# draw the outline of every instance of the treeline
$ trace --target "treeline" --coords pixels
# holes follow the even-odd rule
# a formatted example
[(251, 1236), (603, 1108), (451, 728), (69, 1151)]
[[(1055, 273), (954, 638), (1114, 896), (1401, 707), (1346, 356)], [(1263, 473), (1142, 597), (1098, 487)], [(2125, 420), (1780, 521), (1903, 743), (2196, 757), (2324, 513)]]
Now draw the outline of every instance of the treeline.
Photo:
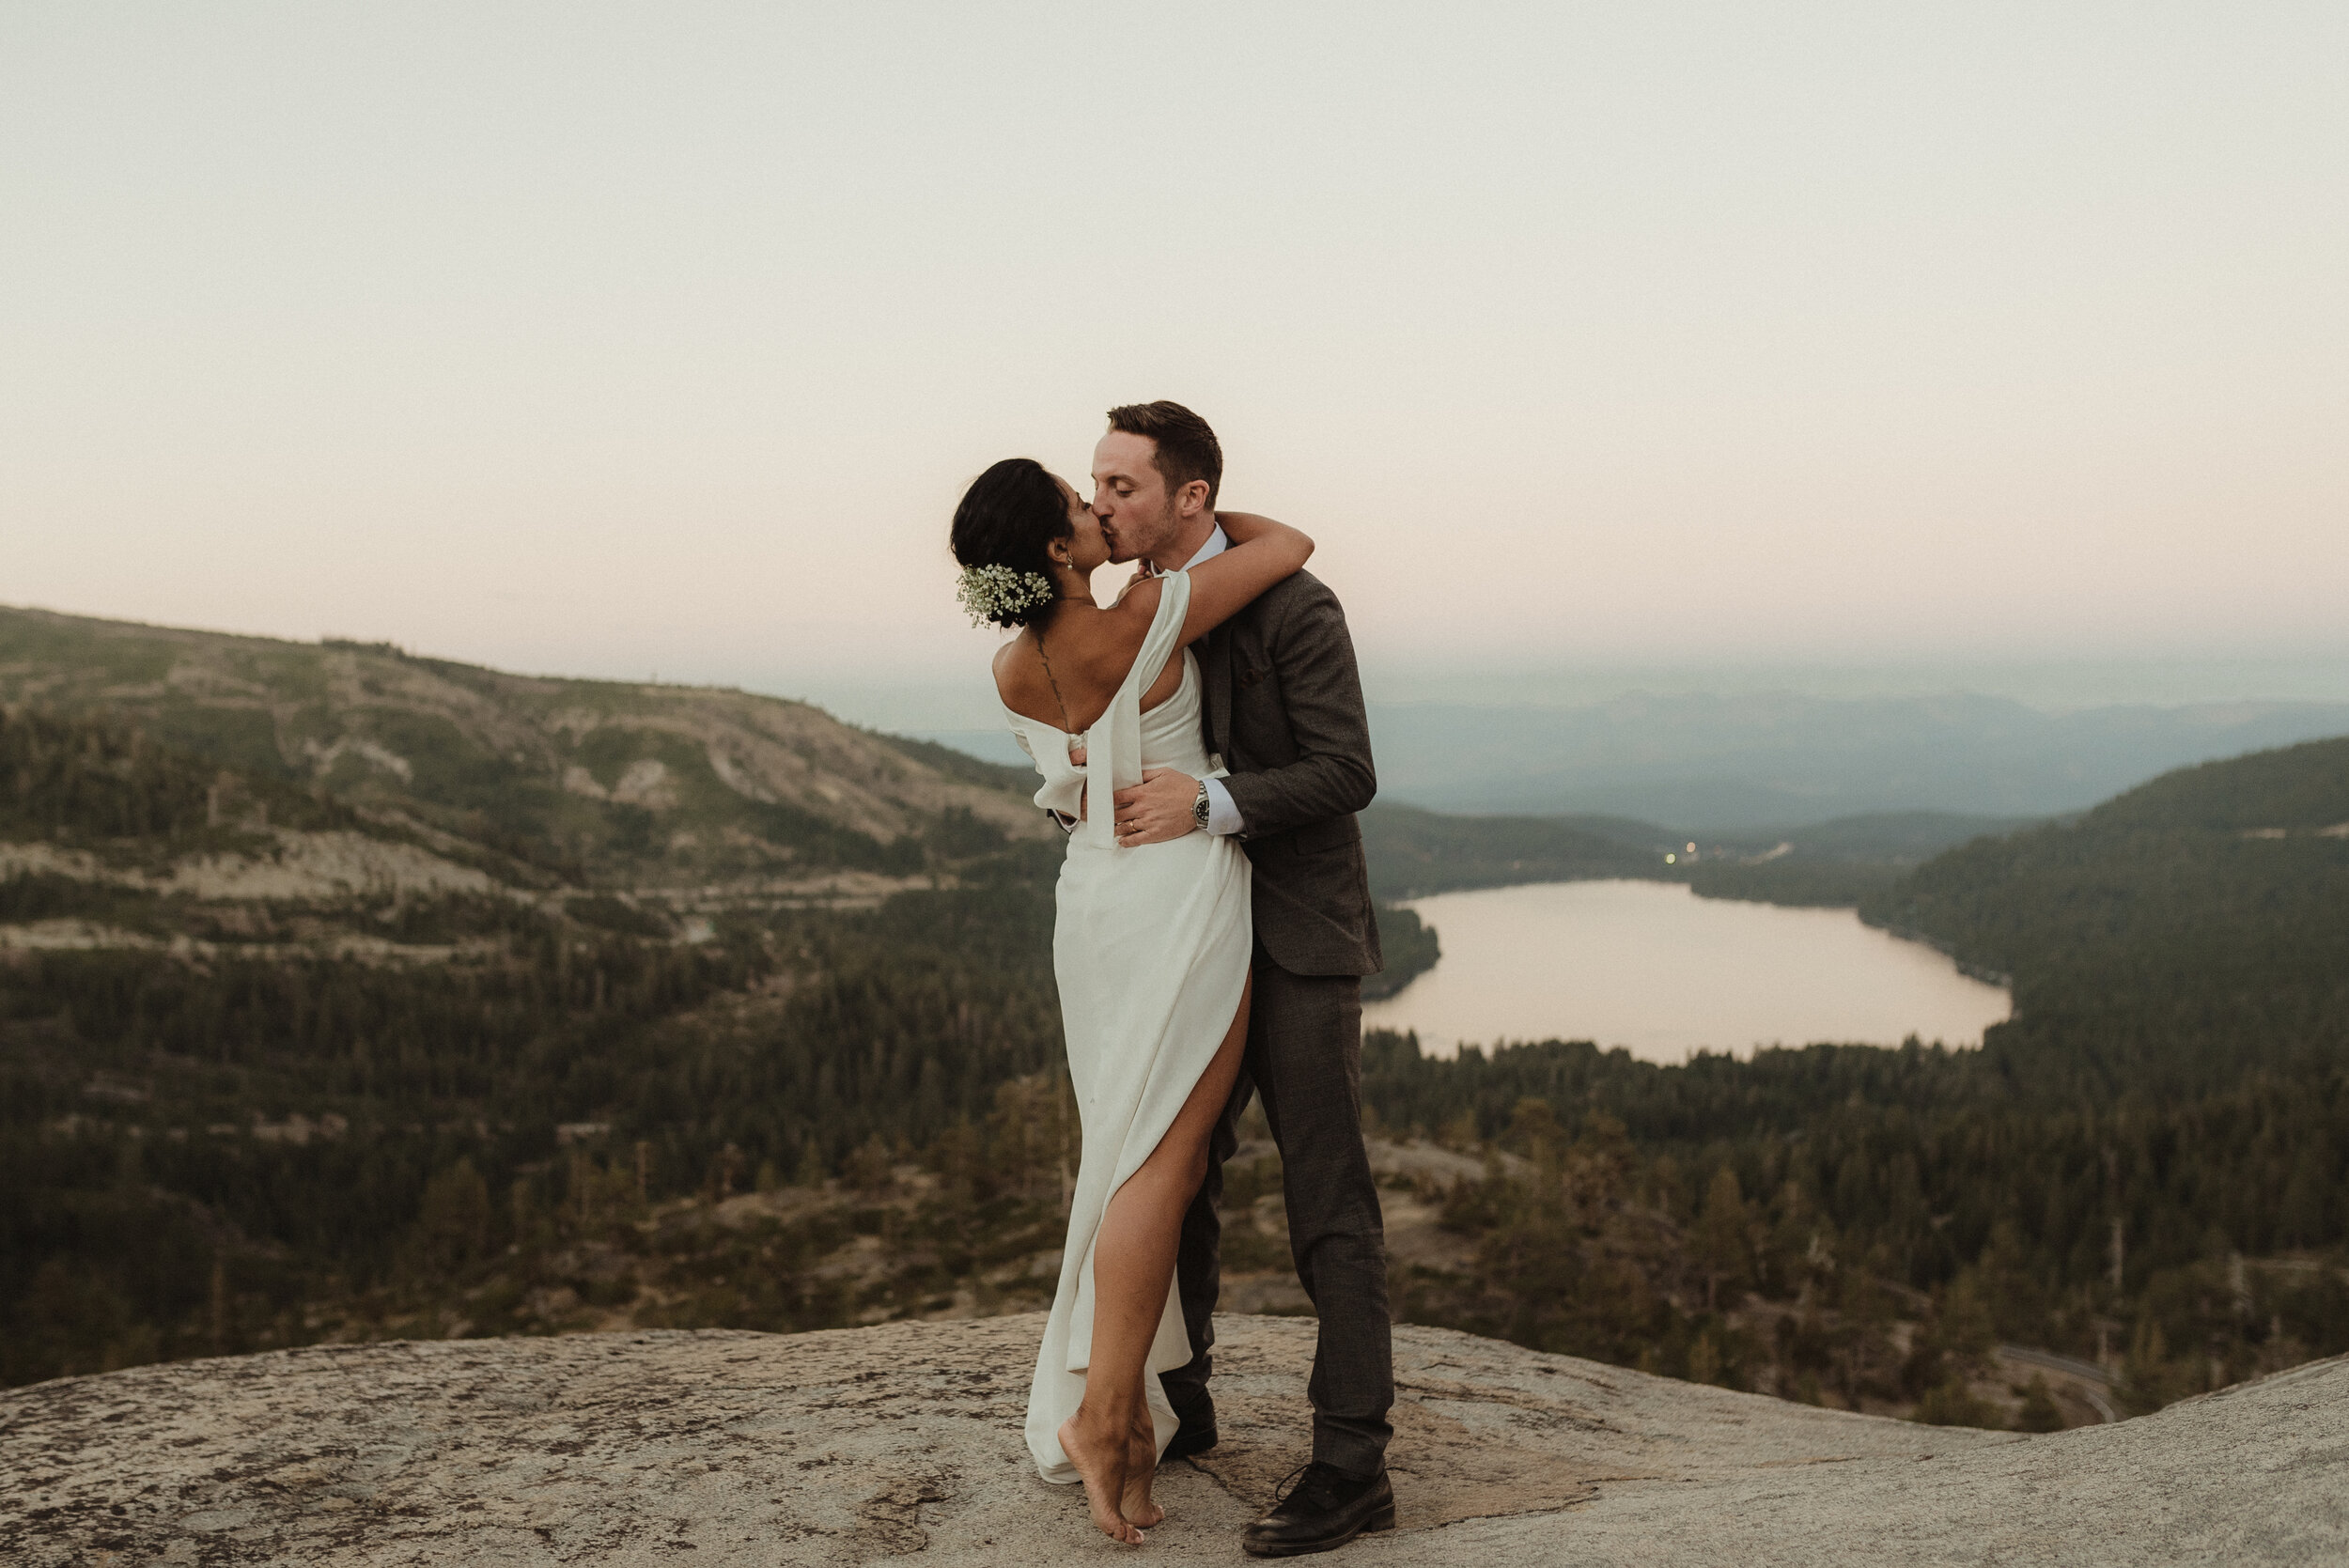
[(2250, 1068), (2313, 1074), (2349, 1059), (2349, 740), (2317, 742), (2169, 774), (2067, 823), (1973, 842), (1933, 861), (1861, 905), (1863, 919), (1936, 940), (1969, 966), (2011, 976), (2016, 1008), (2005, 1052), (2041, 1085), (2105, 1097), (2141, 1093), (2194, 1093), (2236, 1081)]
[[(1403, 1281), (1397, 1296), (1413, 1313), (1541, 1345), (1750, 1386), (1900, 1394), (1964, 1420), (1962, 1372), (1996, 1339), (2125, 1357), (2133, 1408), (2295, 1358), (2349, 1348), (2349, 1079), (2344, 839), (2321, 831), (2349, 818), (2349, 753), (2302, 747), (2255, 769), (2234, 800), (2223, 773), (2127, 798), (2076, 824), (1965, 846), (1894, 883), (1876, 910), (2014, 977), (2020, 1015), (1974, 1052), (1823, 1046), (1658, 1067), (1585, 1045), (1549, 1044), (1434, 1062), (1393, 1035), (1366, 1041), (1361, 1092), (1380, 1127), (1497, 1152), (1483, 1179), (1430, 1194), (1478, 1249), (1474, 1279)], [(1049, 1082), (1063, 1051), (1050, 961), (1055, 845), (1003, 851), (944, 822), (961, 885), (896, 895), (870, 910), (734, 913), (696, 943), (646, 900), (407, 900), (368, 912), (381, 932), (456, 955), (375, 960), (134, 951), (14, 953), (0, 960), (0, 1168), (13, 1201), (0, 1219), (0, 1375), (13, 1382), (150, 1358), (294, 1343), (324, 1331), (319, 1306), (533, 1249), (678, 1195), (834, 1177), (861, 1188), (900, 1158), (926, 1157), (976, 1204), (1036, 1202), (1043, 1165), (1013, 1151), (1006, 1085)], [(662, 1321), (812, 1327), (847, 1311), (802, 1265), (822, 1236), (763, 1239), (768, 1282), (723, 1266)], [(904, 1310), (918, 1310), (960, 1253), (1042, 1221), (972, 1207), (909, 1238)], [(130, 741), (37, 759), (57, 780), (139, 777)], [(1888, 1329), (1895, 1300), (1934, 1326), (1904, 1350)], [(89, 781), (73, 808), (106, 832), (106, 784)], [(25, 882), (0, 905), (53, 908), (67, 892)], [(517, 1304), (476, 1320), (482, 1332), (536, 1323)], [(197, 775), (152, 785), (187, 809)]]
[(863, 1146), (911, 1151), (988, 1115), (1001, 1084), (1051, 1065), (1061, 1049), (1049, 968), (1050, 885), (1016, 862), (1007, 877), (968, 889), (897, 897), (877, 910), (720, 920), (714, 939), (696, 945), (602, 929), (503, 900), (448, 900), (401, 915), (412, 937), (470, 941), (470, 957), (393, 964), (321, 957), (189, 960), (153, 950), (12, 955), (0, 968), (0, 1159), (14, 1201), (0, 1220), (0, 1374), (13, 1381), (175, 1355), (301, 1340), (303, 1300), (366, 1287), (417, 1264), (403, 1249), (433, 1179), (463, 1163), (505, 1208), (519, 1180), (557, 1206), (574, 1197), (557, 1127), (596, 1124), (599, 1140), (645, 1152), (647, 1195), (659, 1199), (770, 1169), (796, 1175), (843, 1169)]
[(138, 728), (103, 715), (69, 717), (34, 707), (12, 710), (0, 706), (0, 837), (76, 845), (135, 843), (184, 847), (200, 835), (265, 825), (315, 828), (350, 827), (353, 815), (332, 799), (270, 776), (248, 779), (184, 751), (155, 742)]
[(1890, 862), (1790, 856), (1756, 862), (1714, 859), (1703, 861), (1693, 867), (1688, 878), (1694, 892), (1701, 897), (1747, 901), (1799, 908), (1846, 908), (1856, 906), (1893, 885), (1904, 869)]
[(1463, 816), (1444, 815), (1381, 800), (1361, 814), (1361, 822), (1374, 895), (1384, 900), (1408, 899), (1452, 890), (1494, 887), (1543, 881), (1617, 877), (1664, 878), (1678, 876), (1663, 860), (1671, 834), (1649, 824), (1610, 817)]
[[(1695, 1234), (1699, 1244), (1672, 1265), (1789, 1303), (1835, 1278), (1883, 1282), (1951, 1303), (2000, 1339), (2094, 1358), (2101, 1348), (2131, 1352), (2141, 1396), (2155, 1402), (2270, 1365), (2349, 1350), (2349, 1284), (2339, 1273), (2349, 1227), (2349, 1065), (2298, 1075), (2260, 1073), (2193, 1098), (2067, 1099), (2032, 1091), (1995, 1034), (1983, 1052), (1818, 1047), (1661, 1067), (1585, 1044), (1543, 1044), (1429, 1062), (1410, 1037), (1374, 1033), (1365, 1043), (1363, 1097), (1383, 1126), (1470, 1146), (1486, 1140), (1535, 1156), (1540, 1142), (1613, 1147), (1611, 1187), (1499, 1178), (1462, 1209), (1489, 1255), (1542, 1260), (1530, 1276), (1487, 1265), (1481, 1293), (1446, 1296), (1458, 1326), (1498, 1327), (1542, 1348), (1636, 1361), (1645, 1333), (1672, 1371), (1673, 1316), (1621, 1280), (1625, 1203)], [(1939, 1368), (1898, 1370), (1881, 1345), (1849, 1356), (1838, 1382), (1882, 1398), (1920, 1398), (1941, 1381)], [(1710, 1345), (1717, 1375), (1781, 1354), (1717, 1330)], [(2237, 1259), (2282, 1254), (2326, 1260), (2290, 1275), (2245, 1273)], [(1589, 1235), (1570, 1247), (1553, 1231), (1578, 1213)], [(1852, 1286), (1835, 1282), (1819, 1299), (1838, 1302)], [(1685, 1358), (1702, 1323), (1679, 1336)]]
[(1362, 998), (1368, 1001), (1394, 995), (1417, 977), (1434, 968), (1440, 958), (1439, 934), (1410, 908), (1382, 903), (1374, 906), (1383, 961), (1381, 971), (1362, 979)]
[[(670, 1202), (652, 1192), (628, 1142), (605, 1139), (569, 1150), (557, 1186), (547, 1172), (522, 1172), (502, 1197), (465, 1161), (434, 1178), (406, 1245), (408, 1255), (428, 1265), (394, 1274), (387, 1287), (347, 1304), (368, 1330), (407, 1334), (468, 1333), (545, 1333), (578, 1326), (583, 1310), (622, 1308), (639, 1327), (719, 1327), (784, 1332), (847, 1327), (876, 1310), (892, 1315), (940, 1310), (969, 1290), (981, 1312), (1042, 1305), (1052, 1285), (1022, 1265), (1059, 1244), (1081, 1143), (1077, 1108), (1064, 1075), (1042, 1073), (998, 1083), (984, 1117), (957, 1123), (920, 1152), (935, 1181), (919, 1196), (900, 1188), (904, 1149), (876, 1136), (848, 1153), (835, 1180), (817, 1165), (792, 1173), (727, 1147), (692, 1202)], [(772, 1195), (796, 1186), (800, 1202), (721, 1213), (719, 1203), (754, 1189)], [(840, 1253), (863, 1236), (879, 1241), (879, 1252), (845, 1260)]]
[[(1974, 840), (1879, 888), (1861, 907), (1868, 918), (1939, 942), (1970, 967), (2011, 978), (2017, 1009), (1975, 1052), (1816, 1047), (1658, 1068), (1585, 1045), (1549, 1044), (1430, 1063), (1408, 1040), (1375, 1036), (1365, 1048), (1364, 1097), (1388, 1123), (1465, 1141), (1503, 1138), (1529, 1114), (1574, 1128), (1621, 1128), (1635, 1154), (1630, 1202), (1703, 1234), (1742, 1234), (1737, 1276), (1769, 1300), (1801, 1296), (1805, 1264), (1923, 1294), (1977, 1350), (1985, 1333), (2083, 1355), (2126, 1354), (2125, 1397), (2139, 1409), (2249, 1372), (2349, 1347), (2349, 740), (2332, 740), (2183, 771), (2112, 800), (2077, 821)], [(1477, 1211), (1489, 1255), (1548, 1259), (1537, 1284), (1511, 1293), (1508, 1269), (1487, 1267), (1497, 1302), (1473, 1310), (1554, 1348), (1621, 1357), (1624, 1331), (1556, 1315), (1581, 1258), (1599, 1306), (1624, 1296), (1597, 1264), (1618, 1251), (1601, 1228), (1561, 1252), (1557, 1194), (1533, 1191)], [(1738, 1345), (1723, 1334), (1705, 1352), (1717, 1368), (1761, 1357), (1784, 1374), (1786, 1347)], [(1853, 1353), (1843, 1381), (1888, 1388), (1882, 1356)], [(1899, 1380), (1910, 1399), (1941, 1386), (1912, 1367)]]
[[(0, 1157), (18, 1202), (0, 1244), (8, 1378), (299, 1341), (309, 1307), (520, 1245), (546, 1226), (698, 1191), (851, 1177), (914, 1157), (960, 1171), (982, 1200), (1001, 1171), (1034, 1172), (1003, 1144), (1004, 1085), (1050, 1076), (1062, 1051), (1049, 968), (1049, 851), (960, 890), (901, 894), (870, 912), (783, 911), (692, 947), (585, 926), (503, 902), (451, 900), (413, 934), (495, 942), (494, 955), (448, 966), (223, 961), (200, 968), (161, 954), (47, 954), (0, 968), (8, 1049)], [(1522, 1153), (1536, 1168), (1440, 1195), (1481, 1255), (1479, 1279), (1397, 1290), (1418, 1317), (1682, 1374), (1743, 1381), (1920, 1398), (1947, 1375), (1892, 1354), (1870, 1290), (1908, 1289), (1979, 1316), (1996, 1337), (2092, 1356), (2103, 1338), (2139, 1356), (2146, 1389), (2201, 1388), (2210, 1370), (2349, 1348), (2349, 1305), (2325, 1268), (2215, 1289), (2236, 1255), (2339, 1255), (2349, 1216), (2349, 1083), (2341, 1073), (2258, 1072), (2188, 1099), (2089, 1094), (2009, 1028), (1979, 1052), (1823, 1046), (1662, 1067), (1578, 1043), (1428, 1059), (1409, 1038), (1374, 1032), (1365, 1043), (1362, 1092), (1384, 1131)], [(1735, 1292), (1796, 1302), (1806, 1290), (1851, 1318), (1779, 1343), (1730, 1326)], [(848, 1310), (793, 1274), (758, 1321), (817, 1327)], [(280, 1131), (297, 1116), (344, 1124), (295, 1144)], [(585, 1147), (557, 1141), (564, 1124), (588, 1127)], [(2113, 1220), (2121, 1221), (2121, 1281), (2112, 1285)]]
[[(652, 1199), (761, 1170), (831, 1171), (866, 1144), (894, 1150), (929, 1143), (1058, 1054), (1049, 967), (1050, 889), (1038, 859), (964, 809), (942, 813), (923, 834), (884, 845), (780, 805), (748, 804), (760, 831), (820, 862), (897, 872), (955, 868), (975, 885), (858, 914), (803, 910), (716, 919), (709, 939), (689, 944), (662, 902), (588, 893), (541, 906), (522, 898), (357, 895), (331, 904), (219, 903), (45, 871), (0, 878), (0, 922), (95, 922), (113, 947), (0, 950), (0, 1158), (12, 1202), (0, 1217), (0, 1376), (11, 1382), (170, 1356), (290, 1343), (315, 1332), (313, 1306), (425, 1267), (410, 1240), (460, 1169), (496, 1192), (499, 1221), (531, 1192), (558, 1206), (574, 1199), (574, 1162), (558, 1157), (560, 1126), (614, 1128)], [(265, 827), (350, 828), (381, 834), (319, 784), (299, 784), (266, 768), (240, 772), (110, 716), (0, 708), (0, 837), (82, 849), (152, 871), (194, 851), (272, 852)], [(581, 841), (541, 831), (534, 802), (599, 814), (658, 853), (643, 809), (545, 795), (416, 721), (403, 735), (443, 802), (412, 804), (487, 849), (560, 867)], [(391, 950), (365, 958), (329, 955), (350, 939)]]

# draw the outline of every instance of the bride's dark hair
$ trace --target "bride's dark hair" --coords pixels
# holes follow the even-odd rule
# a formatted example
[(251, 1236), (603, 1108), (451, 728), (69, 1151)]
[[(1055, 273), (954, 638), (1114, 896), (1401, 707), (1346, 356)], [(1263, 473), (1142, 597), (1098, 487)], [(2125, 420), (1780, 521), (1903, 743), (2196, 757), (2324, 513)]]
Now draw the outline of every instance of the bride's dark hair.
[(966, 568), (1002, 567), (1016, 574), (1037, 574), (1048, 586), (1047, 596), (1021, 608), (997, 607), (987, 613), (994, 623), (1008, 629), (1048, 621), (1058, 601), (1049, 588), (1055, 582), (1048, 546), (1071, 535), (1067, 503), (1057, 480), (1033, 458), (1014, 458), (996, 462), (972, 484), (955, 512), (950, 536), (954, 558)]

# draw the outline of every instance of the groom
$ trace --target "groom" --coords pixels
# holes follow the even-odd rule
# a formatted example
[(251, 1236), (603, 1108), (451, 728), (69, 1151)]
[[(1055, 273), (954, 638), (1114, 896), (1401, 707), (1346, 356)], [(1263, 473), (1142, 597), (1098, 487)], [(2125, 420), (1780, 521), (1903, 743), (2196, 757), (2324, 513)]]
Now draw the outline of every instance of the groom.
[[(1393, 1392), (1382, 1217), (1360, 1124), (1360, 978), (1382, 967), (1356, 814), (1376, 792), (1363, 698), (1343, 612), (1328, 586), (1302, 571), (1276, 585), (1199, 644), (1206, 749), (1230, 773), (1203, 781), (1159, 769), (1115, 796), (1117, 816), (1136, 818), (1143, 831), (1125, 844), (1160, 842), (1196, 830), (1238, 836), (1252, 864), (1253, 1000), (1242, 1072), (1211, 1141), (1207, 1176), (1184, 1222), (1176, 1277), (1193, 1359), (1160, 1379), (1181, 1424), (1166, 1457), (1201, 1453), (1219, 1440), (1209, 1381), (1220, 1275), (1220, 1195), (1239, 1113), (1257, 1093), (1283, 1162), (1284, 1197), (1294, 1265), (1320, 1321), (1309, 1392), (1314, 1409), (1313, 1465), (1242, 1538), (1252, 1556), (1285, 1556), (1325, 1550), (1393, 1522), (1392, 1494), (1382, 1465)], [(1113, 409), (1094, 458), (1095, 508), (1115, 561), (1140, 560), (1147, 572), (1185, 568), (1226, 548), (1214, 508), (1223, 460), (1208, 424), (1182, 405), (1163, 401)]]

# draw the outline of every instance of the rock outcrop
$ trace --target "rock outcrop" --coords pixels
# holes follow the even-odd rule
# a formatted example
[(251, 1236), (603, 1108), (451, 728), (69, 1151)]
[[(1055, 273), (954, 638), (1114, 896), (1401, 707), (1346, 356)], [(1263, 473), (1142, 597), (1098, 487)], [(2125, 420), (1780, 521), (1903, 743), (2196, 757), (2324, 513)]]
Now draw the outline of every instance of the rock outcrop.
[[(655, 1331), (527, 1340), (338, 1345), (67, 1379), (0, 1394), (0, 1560), (25, 1568), (116, 1564), (774, 1564), (877, 1562), (1052, 1564), (1105, 1560), (1122, 1552), (1090, 1529), (1078, 1494), (1036, 1480), (1019, 1430), (1039, 1316), (794, 1335)], [(2349, 1560), (2349, 1358), (2320, 1362), (2119, 1425), (2036, 1436), (1917, 1426), (1685, 1384), (1441, 1330), (1397, 1328), (1396, 1530), (1346, 1548), (1359, 1563), (2336, 1563)], [(1284, 1472), (1306, 1458), (1310, 1320), (1229, 1317), (1220, 1323), (1221, 1448), (1162, 1474), (1168, 1518), (1142, 1550), (1145, 1559), (1239, 1562), (1237, 1533)]]

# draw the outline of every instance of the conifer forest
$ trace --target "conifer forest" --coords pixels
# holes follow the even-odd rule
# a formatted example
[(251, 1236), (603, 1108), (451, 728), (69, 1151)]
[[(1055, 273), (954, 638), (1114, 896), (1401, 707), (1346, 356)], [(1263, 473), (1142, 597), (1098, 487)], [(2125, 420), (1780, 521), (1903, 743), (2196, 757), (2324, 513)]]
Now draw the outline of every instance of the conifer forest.
[[(1043, 1306), (1076, 1144), (1050, 964), (1058, 835), (1040, 830), (1009, 771), (760, 698), (538, 682), (412, 659), (389, 646), (270, 644), (7, 613), (0, 643), (0, 1382), (337, 1339), (539, 1333), (630, 1325), (792, 1330)], [(1673, 1375), (1921, 1420), (2042, 1429), (2132, 1413), (2349, 1346), (2349, 740), (2316, 742), (2168, 774), (2072, 819), (1982, 835), (1907, 865), (1782, 874), (1814, 902), (1846, 887), (1868, 922), (1925, 939), (2012, 986), (2015, 1013), (1976, 1051), (1823, 1044), (1658, 1066), (1572, 1040), (1433, 1059), (1408, 1035), (1365, 1039), (1361, 1090), (1389, 1209), (1397, 1315)], [(1253, 1117), (1225, 1185), (1227, 1306), (1309, 1311), (1286, 1272), (1277, 1157)], [(1506, 829), (1391, 819), (1370, 838), (1388, 896), (1441, 877), (1446, 852), (1501, 864)], [(1550, 823), (1522, 858), (1626, 875), (1630, 839)], [(1403, 910), (1382, 915), (1400, 980), (1439, 960), (1439, 935)], [(862, 779), (879, 806), (846, 813), (825, 790)]]

